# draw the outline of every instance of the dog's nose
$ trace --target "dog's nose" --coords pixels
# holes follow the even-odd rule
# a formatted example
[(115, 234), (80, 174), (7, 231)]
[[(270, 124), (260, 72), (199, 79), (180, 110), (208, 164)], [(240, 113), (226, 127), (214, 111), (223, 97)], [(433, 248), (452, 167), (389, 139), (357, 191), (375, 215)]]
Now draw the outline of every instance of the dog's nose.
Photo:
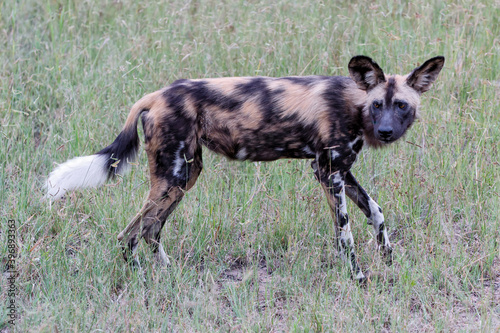
[(381, 138), (384, 139), (389, 139), (392, 137), (393, 131), (392, 127), (387, 126), (385, 127), (380, 127), (378, 130), (378, 132)]

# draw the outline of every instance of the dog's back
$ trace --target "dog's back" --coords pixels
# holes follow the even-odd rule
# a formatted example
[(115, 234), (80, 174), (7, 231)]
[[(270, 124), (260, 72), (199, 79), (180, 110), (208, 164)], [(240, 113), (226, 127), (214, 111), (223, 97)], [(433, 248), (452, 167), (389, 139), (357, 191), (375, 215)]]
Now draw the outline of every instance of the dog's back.
[[(317, 152), (335, 144), (346, 144), (362, 134), (361, 124), (359, 118), (366, 93), (358, 89), (353, 81), (346, 77), (333, 77), (312, 76), (304, 77), (271, 78), (267, 77), (227, 78), (196, 80), (179, 80), (164, 89), (162, 96), (165, 102), (164, 107), (150, 110), (142, 118), (146, 131), (146, 144), (148, 140), (148, 133), (159, 132), (157, 136), (165, 138), (163, 142), (173, 141), (182, 142), (198, 140), (210, 149), (233, 159), (260, 161), (268, 161), (283, 158), (314, 158)], [(350, 97), (357, 93), (357, 100), (353, 101)]]

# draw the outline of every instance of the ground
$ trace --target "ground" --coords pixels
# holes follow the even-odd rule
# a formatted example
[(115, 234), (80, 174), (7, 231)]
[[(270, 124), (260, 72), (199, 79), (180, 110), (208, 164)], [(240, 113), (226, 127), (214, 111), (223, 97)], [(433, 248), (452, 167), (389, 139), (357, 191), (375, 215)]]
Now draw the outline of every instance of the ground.
[[(464, 1), (457, 3), (421, 1), (353, 3), (349, 2), (237, 1), (114, 1), (29, 0), (0, 2), (0, 223), (0, 332), (97, 331), (115, 332), (212, 331), (337, 331), (372, 332), (497, 331), (500, 327), (500, 207), (499, 200), (500, 82), (499, 1)], [(161, 269), (143, 242), (137, 251), (144, 271), (136, 272), (124, 264), (117, 236), (144, 203), (149, 185), (147, 162), (143, 150), (131, 173), (102, 187), (69, 194), (64, 200), (48, 205), (42, 189), (45, 178), (55, 165), (73, 157), (95, 153), (114, 140), (135, 100), (178, 79), (231, 76), (346, 75), (349, 59), (358, 53), (372, 57), (388, 73), (405, 74), (432, 56), (445, 55), (447, 63), (433, 88), (422, 96), (421, 117), (402, 140), (384, 149), (363, 149), (352, 172), (383, 209), (394, 250), (394, 265), (387, 266), (377, 251), (371, 229), (358, 209), (348, 202), (360, 266), (374, 274), (366, 285), (355, 284), (334, 247), (332, 222), (322, 190), (314, 178), (309, 161), (281, 161), (270, 163), (232, 162), (205, 150), (203, 171), (195, 187), (186, 196), (164, 228), (162, 242), (173, 266)], [(15, 303), (16, 323), (9, 323), (10, 301)], [(15, 260), (9, 262), (9, 247), (14, 242)], [(8, 291), (12, 285), (17, 288), (13, 296)]]

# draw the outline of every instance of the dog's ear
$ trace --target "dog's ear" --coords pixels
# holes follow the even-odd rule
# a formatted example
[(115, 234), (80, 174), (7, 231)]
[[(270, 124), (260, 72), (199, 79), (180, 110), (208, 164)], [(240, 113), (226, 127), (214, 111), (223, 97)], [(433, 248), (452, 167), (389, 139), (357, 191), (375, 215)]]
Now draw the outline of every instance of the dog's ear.
[(428, 60), (423, 64), (419, 67), (413, 70), (409, 75), (406, 81), (408, 86), (412, 87), (414, 89), (420, 94), (428, 91), (437, 77), (444, 65), (445, 59), (443, 56), (438, 56)]
[(359, 55), (352, 58), (349, 63), (348, 67), (350, 74), (351, 78), (355, 81), (358, 87), (363, 90), (368, 91), (372, 89), (379, 84), (386, 81), (385, 76), (382, 70), (377, 63), (374, 62), (370, 57), (364, 56)]

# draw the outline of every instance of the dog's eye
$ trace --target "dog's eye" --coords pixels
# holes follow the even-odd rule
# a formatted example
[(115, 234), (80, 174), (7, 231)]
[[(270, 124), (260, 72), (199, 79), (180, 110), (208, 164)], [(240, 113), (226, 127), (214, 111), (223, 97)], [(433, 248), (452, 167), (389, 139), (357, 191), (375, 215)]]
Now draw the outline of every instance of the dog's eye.
[(407, 105), (406, 103), (400, 102), (398, 104), (399, 109), (403, 110), (406, 109)]
[(373, 107), (377, 109), (381, 107), (381, 104), (377, 102), (373, 102)]

